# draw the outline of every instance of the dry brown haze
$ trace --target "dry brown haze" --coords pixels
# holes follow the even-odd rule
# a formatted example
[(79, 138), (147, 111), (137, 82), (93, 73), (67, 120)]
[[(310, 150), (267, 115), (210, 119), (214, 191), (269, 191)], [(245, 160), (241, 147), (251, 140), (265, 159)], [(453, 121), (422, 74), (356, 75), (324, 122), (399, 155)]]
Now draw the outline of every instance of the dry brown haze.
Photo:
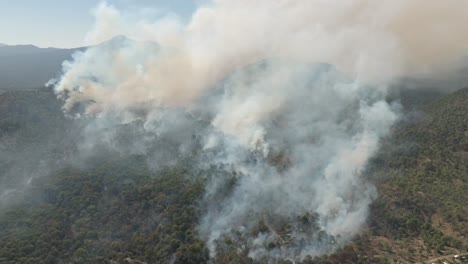
[(456, 67), (468, 52), (467, 15), (468, 3), (462, 0), (430, 1), (419, 0), (373, 1), (356, 0), (352, 1), (306, 1), (292, 0), (270, 1), (266, 0), (254, 1), (242, 0), (238, 1), (218, 0), (211, 5), (199, 8), (187, 25), (170, 15), (157, 21), (138, 21), (108, 5), (102, 4), (95, 10), (96, 24), (88, 36), (89, 43), (98, 43), (120, 33), (138, 40), (157, 42), (161, 47), (161, 55), (145, 59), (143, 72), (128, 67), (127, 62), (131, 60), (132, 52), (121, 52), (112, 65), (102, 65), (118, 77), (113, 86), (114, 96), (110, 97), (91, 84), (77, 83), (76, 76), (83, 73), (86, 69), (67, 71), (56, 88), (57, 92), (69, 90), (81, 84), (80, 96), (71, 96), (69, 100), (92, 99), (101, 105), (130, 105), (152, 100), (169, 105), (188, 103), (235, 69), (265, 58), (280, 58), (305, 62), (323, 62), (333, 64), (339, 69), (360, 79), (387, 82), (398, 76), (438, 74)]
[[(116, 46), (102, 45), (74, 55), (74, 60), (64, 64), (63, 74), (55, 84), (55, 92), (65, 100), (65, 110), (71, 110), (76, 103), (87, 102), (86, 113), (96, 115), (98, 120), (105, 120), (110, 113), (121, 117), (119, 122), (129, 122), (140, 117), (132, 115), (133, 109), (145, 109), (148, 114), (143, 118), (147, 130), (155, 129), (170, 109), (182, 109), (196, 115), (201, 108), (207, 112), (214, 131), (203, 136), (205, 152), (220, 146), (222, 153), (200, 163), (231, 165), (241, 176), (232, 195), (208, 210), (200, 225), (200, 232), (215, 255), (215, 240), (235, 229), (245, 235), (266, 213), (282, 217), (310, 212), (320, 215), (320, 227), (329, 234), (341, 237), (339, 243), (344, 243), (358, 233), (366, 218), (368, 206), (375, 196), (375, 188), (363, 180), (362, 173), (368, 160), (378, 148), (380, 138), (386, 135), (399, 114), (399, 106), (386, 101), (388, 85), (402, 77), (431, 77), (452, 71), (462, 65), (468, 52), (468, 1), (460, 0), (429, 1), (417, 0), (370, 1), (362, 0), (256, 0), (217, 0), (197, 9), (187, 24), (172, 14), (154, 20), (118, 10), (109, 4), (101, 4), (94, 11), (96, 19), (95, 27), (88, 34), (89, 44), (98, 43), (113, 36), (122, 34), (139, 41)], [(290, 168), (281, 172), (264, 160), (254, 164), (246, 164), (246, 151), (259, 152), (264, 157), (284, 149), (286, 144), (291, 161)], [(270, 255), (295, 257), (282, 252), (266, 252), (260, 245), (275, 239), (273, 235), (263, 234), (249, 239), (253, 256)], [(208, 183), (206, 201), (221, 187), (218, 178)], [(311, 244), (302, 251), (301, 256), (322, 254), (323, 250)], [(251, 67), (247, 74), (242, 70), (263, 60), (267, 61), (265, 67)], [(316, 63), (328, 63), (350, 78), (346, 78), (337, 72)], [(293, 230), (293, 236), (308, 238), (299, 230)], [(286, 121), (284, 126), (273, 125), (278, 118)], [(171, 115), (165, 124), (173, 122), (175, 117)], [(216, 100), (203, 101), (208, 97)]]

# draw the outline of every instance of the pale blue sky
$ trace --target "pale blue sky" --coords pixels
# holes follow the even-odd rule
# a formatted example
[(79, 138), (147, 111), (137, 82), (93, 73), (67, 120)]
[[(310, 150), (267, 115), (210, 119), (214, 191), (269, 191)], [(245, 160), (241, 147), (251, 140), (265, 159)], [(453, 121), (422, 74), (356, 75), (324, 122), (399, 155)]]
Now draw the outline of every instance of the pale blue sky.
[[(83, 45), (86, 32), (92, 27), (94, 20), (90, 10), (101, 2), (101, 0), (0, 0), (0, 43), (12, 45), (17, 44), (33, 44), (42, 47), (58, 47), (65, 48), (75, 47)], [(109, 0), (105, 2), (113, 5), (119, 9), (145, 8), (147, 7), (170, 11), (179, 14), (181, 17), (188, 18), (196, 7), (197, 0)]]

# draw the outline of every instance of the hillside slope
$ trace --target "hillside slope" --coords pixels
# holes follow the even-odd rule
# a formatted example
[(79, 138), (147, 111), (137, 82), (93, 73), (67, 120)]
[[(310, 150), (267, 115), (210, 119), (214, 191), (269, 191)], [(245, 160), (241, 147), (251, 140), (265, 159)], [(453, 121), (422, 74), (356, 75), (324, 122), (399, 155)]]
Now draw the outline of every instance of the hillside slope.
[[(353, 243), (331, 256), (322, 259), (317, 263), (410, 263), (423, 262), (443, 256), (450, 256), (445, 260), (452, 264), (451, 255), (467, 252), (468, 246), (468, 191), (468, 87), (441, 98), (432, 104), (421, 107), (418, 112), (413, 112), (395, 128), (392, 136), (386, 139), (378, 156), (372, 161), (368, 172), (369, 176), (378, 186), (379, 198), (373, 203), (367, 231)], [(439, 258), (440, 264), (445, 259)]]
[[(11, 91), (0, 93), (0, 165), (11, 170), (0, 172), (2, 202), (0, 208), (0, 263), (130, 263), (133, 259), (152, 263), (207, 263), (208, 252), (204, 243), (198, 236), (197, 227), (202, 210), (200, 202), (204, 192), (204, 178), (192, 176), (214, 171), (201, 171), (191, 167), (190, 161), (181, 159), (157, 171), (150, 168), (145, 155), (125, 154), (108, 150), (87, 160), (87, 165), (67, 163), (67, 156), (74, 157), (74, 140), (79, 124), (62, 116), (59, 102), (49, 90)], [(468, 89), (463, 89), (414, 110), (394, 128), (393, 134), (384, 140), (380, 153), (371, 161), (366, 176), (378, 186), (379, 197), (373, 204), (366, 229), (353, 242), (329, 256), (306, 258), (302, 263), (417, 263), (445, 256), (451, 261), (451, 256), (468, 251), (468, 192)], [(237, 241), (231, 238), (222, 243), (222, 253), (212, 259), (212, 263), (253, 263), (242, 247), (242, 237)], [(45, 167), (49, 169), (42, 175), (29, 179), (29, 175)], [(268, 224), (260, 224), (259, 229), (269, 233)]]

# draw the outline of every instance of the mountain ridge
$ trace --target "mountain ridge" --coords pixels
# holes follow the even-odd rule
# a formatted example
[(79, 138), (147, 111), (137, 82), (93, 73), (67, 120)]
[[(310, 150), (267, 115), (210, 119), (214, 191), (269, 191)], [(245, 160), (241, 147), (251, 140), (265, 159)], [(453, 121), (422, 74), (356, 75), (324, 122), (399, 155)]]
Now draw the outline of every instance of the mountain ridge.
[(72, 54), (78, 51), (82, 51), (88, 48), (109, 45), (119, 46), (124, 44), (135, 41), (125, 36), (116, 36), (94, 46), (86, 46), (74, 48), (53, 48), (55, 47), (42, 48), (31, 44), (21, 45), (0, 45), (0, 90), (10, 90), (33, 89), (45, 86), (48, 81), (59, 76), (62, 69), (62, 62), (72, 60)]

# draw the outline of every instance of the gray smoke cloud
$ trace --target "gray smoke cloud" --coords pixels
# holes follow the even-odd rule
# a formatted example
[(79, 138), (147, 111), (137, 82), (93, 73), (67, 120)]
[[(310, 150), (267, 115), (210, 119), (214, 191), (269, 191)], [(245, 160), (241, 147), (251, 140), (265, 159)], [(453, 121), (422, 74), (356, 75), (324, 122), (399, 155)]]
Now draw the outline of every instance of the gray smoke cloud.
[[(234, 232), (239, 232), (246, 240), (253, 258), (265, 256), (293, 258), (328, 253), (357, 234), (365, 222), (369, 205), (376, 196), (375, 188), (364, 179), (363, 172), (369, 159), (378, 149), (380, 138), (386, 135), (399, 114), (399, 106), (386, 101), (389, 85), (403, 77), (425, 77), (451, 71), (460, 66), (468, 50), (468, 42), (461, 30), (468, 25), (468, 2), (452, 0), (443, 1), (401, 0), (378, 2), (364, 0), (344, 1), (259, 0), (255, 1), (242, 0), (236, 1), (216, 0), (197, 9), (187, 24), (172, 14), (151, 18), (132, 15), (105, 3), (100, 4), (94, 11), (97, 22), (86, 38), (91, 43), (98, 43), (116, 35), (126, 35), (137, 41), (120, 38), (74, 54), (74, 60), (63, 64), (63, 74), (54, 84), (55, 93), (65, 101), (64, 108), (68, 114), (95, 116), (86, 138), (91, 150), (94, 137), (105, 138), (112, 146), (116, 137), (106, 129), (116, 124), (142, 123), (141, 132), (127, 147), (114, 146), (122, 151), (149, 152), (148, 147), (157, 141), (156, 153), (168, 153), (164, 143), (173, 142), (175, 156), (155, 154), (148, 159), (156, 167), (192, 154), (195, 147), (202, 150), (196, 159), (198, 168), (208, 171), (216, 167), (218, 172), (207, 176), (208, 183), (204, 202), (206, 209), (199, 226), (200, 234), (207, 242), (212, 254), (216, 254), (220, 241)], [(307, 227), (297, 218), (305, 215), (313, 216), (314, 228)], [(277, 241), (282, 245), (268, 250), (264, 245)], [(268, 230), (252, 232), (262, 222)], [(330, 238), (326, 240), (317, 230), (325, 232)], [(286, 229), (281, 221), (289, 222)], [(194, 136), (201, 145), (193, 143)]]

